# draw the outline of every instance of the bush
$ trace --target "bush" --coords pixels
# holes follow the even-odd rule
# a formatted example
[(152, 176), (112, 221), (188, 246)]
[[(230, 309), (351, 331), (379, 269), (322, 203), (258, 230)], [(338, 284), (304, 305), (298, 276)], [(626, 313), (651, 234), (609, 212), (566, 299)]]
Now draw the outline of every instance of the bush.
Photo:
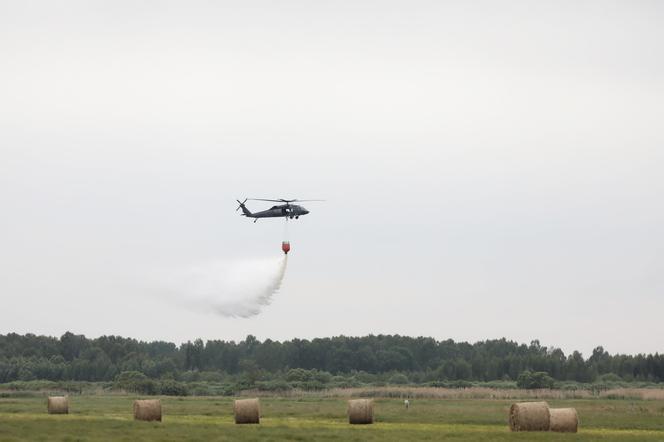
[(200, 381), (209, 382), (223, 382), (225, 378), (224, 374), (220, 372), (216, 371), (201, 371), (199, 375), (199, 379)]
[(53, 381), (47, 381), (35, 380), (33, 381), (16, 381), (8, 383), (3, 385), (7, 389), (19, 391), (32, 391), (49, 389), (52, 390), (57, 388), (58, 384)]
[(235, 396), (237, 393), (233, 385), (223, 385), (219, 387), (218, 394), (222, 396)]
[(508, 381), (503, 380), (499, 381), (490, 381), (481, 383), (482, 387), (498, 389), (513, 389), (517, 387), (516, 383), (513, 381)]
[(315, 391), (324, 390), (326, 387), (326, 385), (314, 380), (305, 382), (300, 382), (292, 383), (293, 387), (303, 390), (308, 391)]
[(149, 395), (155, 395), (159, 394), (159, 387), (158, 383), (150, 379), (134, 384), (130, 391), (137, 393)]
[(315, 369), (309, 370), (299, 368), (291, 369), (286, 373), (286, 380), (290, 382), (315, 382), (323, 384), (329, 383), (332, 379), (332, 375), (326, 371), (320, 371)]
[(473, 383), (465, 380), (455, 380), (457, 381), (452, 381), (448, 382), (448, 383), (449, 388), (459, 388), (457, 389), (469, 388), (473, 387)]
[(232, 385), (233, 390), (236, 392), (240, 392), (244, 390), (249, 390), (255, 388), (256, 386), (255, 384), (245, 379), (240, 379)]
[(120, 388), (124, 388), (124, 386), (130, 384), (134, 382), (142, 381), (147, 379), (147, 376), (141, 372), (137, 371), (124, 371), (116, 376), (115, 381), (116, 386)]
[(459, 389), (468, 388), (475, 386), (472, 382), (464, 380), (457, 380), (453, 381), (433, 381), (428, 383), (427, 385), (432, 387), (443, 388), (455, 388)]
[(364, 384), (368, 384), (373, 382), (376, 381), (377, 377), (376, 375), (362, 371), (351, 371), (351, 375), (359, 382)]
[(286, 373), (286, 380), (290, 382), (300, 382), (305, 381), (309, 379), (309, 371), (301, 368), (297, 368), (291, 369)]
[(114, 384), (114, 388), (137, 393), (151, 395), (155, 395), (159, 393), (159, 387), (156, 382), (147, 378), (146, 374), (136, 371), (125, 371), (116, 376)]
[(399, 385), (408, 384), (409, 380), (407, 376), (401, 373), (397, 373), (395, 374), (389, 378), (388, 383), (391, 384)]
[(197, 396), (211, 396), (216, 394), (213, 388), (211, 388), (210, 384), (202, 382), (193, 382), (187, 384), (187, 388), (190, 395)]
[(549, 376), (547, 372), (533, 372), (526, 370), (521, 373), (518, 377), (516, 383), (518, 388), (528, 389), (532, 389), (553, 388), (554, 383), (554, 379)]
[(188, 396), (188, 391), (187, 387), (183, 384), (174, 380), (162, 380), (159, 387), (161, 395), (174, 396)]
[(263, 391), (280, 392), (288, 391), (292, 389), (292, 386), (288, 382), (281, 380), (274, 380), (276, 381), (258, 382), (257, 387), (259, 391)]
[(621, 378), (621, 377), (614, 373), (607, 373), (602, 375), (597, 378), (597, 381), (601, 383), (621, 383), (625, 381)]
[(352, 376), (347, 377), (341, 376), (334, 376), (331, 380), (329, 387), (342, 388), (347, 388), (360, 387), (361, 383), (356, 379)]
[(197, 371), (187, 370), (189, 371), (182, 372), (177, 376), (178, 380), (185, 382), (196, 382), (200, 380), (200, 373), (201, 372)]

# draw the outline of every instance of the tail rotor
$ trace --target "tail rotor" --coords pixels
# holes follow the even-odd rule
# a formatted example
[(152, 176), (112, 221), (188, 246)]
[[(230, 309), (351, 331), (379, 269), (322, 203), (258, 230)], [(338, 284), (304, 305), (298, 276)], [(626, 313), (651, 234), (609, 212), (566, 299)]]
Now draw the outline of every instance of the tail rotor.
[(238, 201), (240, 200), (236, 200), (239, 204), (239, 205), (236, 210), (237, 211), (244, 207), (245, 202), (246, 204), (247, 198), (244, 198), (246, 199), (242, 202)]

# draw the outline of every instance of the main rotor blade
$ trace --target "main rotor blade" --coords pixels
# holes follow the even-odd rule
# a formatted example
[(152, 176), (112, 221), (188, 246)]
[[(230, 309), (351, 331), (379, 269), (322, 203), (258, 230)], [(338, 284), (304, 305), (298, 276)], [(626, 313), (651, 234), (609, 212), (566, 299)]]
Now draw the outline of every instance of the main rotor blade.
[(295, 199), (267, 199), (249, 198), (249, 200), (260, 201), (281, 202), (285, 203), (300, 202), (322, 201), (326, 201), (325, 200), (317, 199), (309, 199), (305, 200)]

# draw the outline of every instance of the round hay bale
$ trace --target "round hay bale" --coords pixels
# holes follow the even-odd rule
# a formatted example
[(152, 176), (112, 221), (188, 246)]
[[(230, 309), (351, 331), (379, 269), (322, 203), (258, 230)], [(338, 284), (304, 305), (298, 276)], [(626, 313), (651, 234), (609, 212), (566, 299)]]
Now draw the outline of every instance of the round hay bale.
[(516, 403), (512, 404), (509, 414), (509, 423), (511, 431), (548, 431), (550, 418), (549, 407), (546, 402), (525, 402), (521, 403)]
[(550, 431), (561, 432), (571, 432), (576, 433), (578, 429), (578, 416), (576, 410), (573, 408), (561, 408), (555, 409), (549, 409), (550, 413)]
[(348, 416), (350, 424), (372, 424), (374, 419), (374, 404), (372, 399), (356, 399), (348, 401)]
[(160, 400), (154, 399), (148, 400), (135, 400), (133, 406), (134, 418), (135, 420), (152, 421), (162, 421), (162, 409)]
[(68, 414), (69, 410), (69, 398), (66, 396), (49, 396), (47, 402), (48, 414)]
[(234, 401), (234, 415), (236, 424), (260, 424), (260, 402), (258, 398), (254, 398), (252, 399), (239, 399)]

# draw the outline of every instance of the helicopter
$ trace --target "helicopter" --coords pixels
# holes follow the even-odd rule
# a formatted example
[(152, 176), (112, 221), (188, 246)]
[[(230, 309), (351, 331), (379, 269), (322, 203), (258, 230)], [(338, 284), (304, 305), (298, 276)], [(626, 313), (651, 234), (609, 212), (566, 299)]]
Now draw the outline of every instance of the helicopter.
[[(260, 218), (268, 218), (283, 217), (289, 219), (299, 219), (299, 217), (309, 213), (309, 211), (300, 205), (290, 204), (296, 202), (321, 201), (325, 200), (309, 200), (287, 199), (266, 199), (246, 198), (243, 202), (236, 200), (239, 204), (238, 208), (236, 210), (242, 209), (242, 216), (254, 218), (254, 223)], [(285, 203), (283, 204), (274, 206), (269, 209), (253, 213), (248, 209), (246, 208), (245, 204), (248, 200), (257, 201), (267, 201), (281, 203)]]

